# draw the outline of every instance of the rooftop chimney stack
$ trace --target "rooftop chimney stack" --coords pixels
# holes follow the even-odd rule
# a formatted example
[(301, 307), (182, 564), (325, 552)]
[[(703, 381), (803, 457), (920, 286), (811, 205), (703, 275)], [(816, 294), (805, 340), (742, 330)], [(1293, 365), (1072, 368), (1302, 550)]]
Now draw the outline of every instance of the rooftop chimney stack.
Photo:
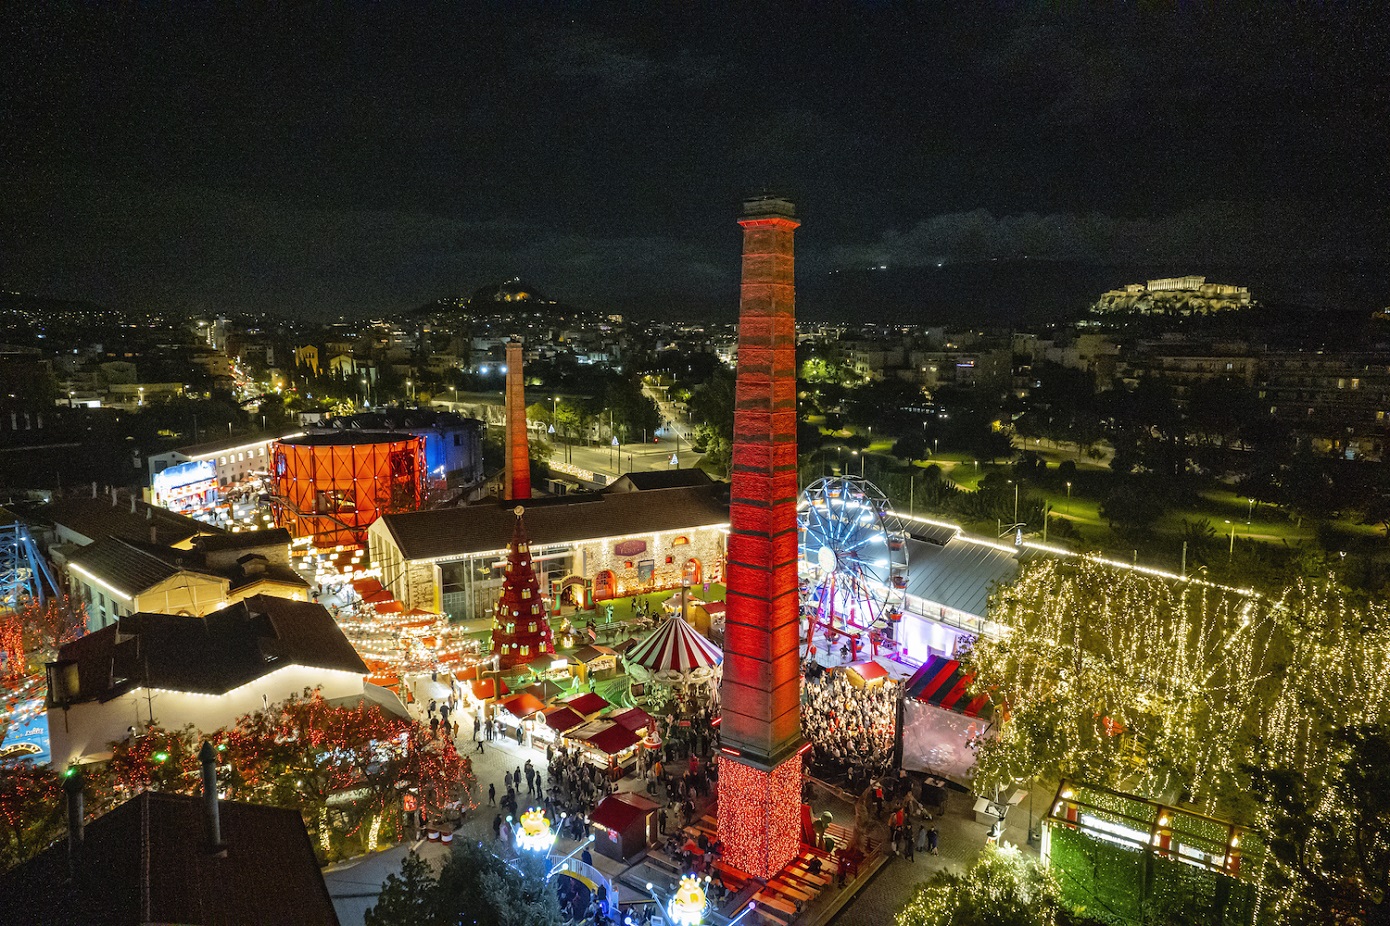
[(74, 769), (64, 780), (63, 784), (66, 797), (69, 853), (74, 853), (84, 841), (84, 817), (85, 813), (84, 790), (84, 777), (80, 769)]
[(531, 498), (529, 455), (524, 385), (522, 343), (514, 337), (506, 345), (505, 412), (506, 416), (505, 481), (504, 490), (509, 500), (527, 500)]
[(214, 852), (224, 851), (220, 830), (220, 818), (216, 769), (216, 751), (210, 742), (205, 741), (198, 754), (201, 764), (204, 813), (205, 823), (209, 847)]

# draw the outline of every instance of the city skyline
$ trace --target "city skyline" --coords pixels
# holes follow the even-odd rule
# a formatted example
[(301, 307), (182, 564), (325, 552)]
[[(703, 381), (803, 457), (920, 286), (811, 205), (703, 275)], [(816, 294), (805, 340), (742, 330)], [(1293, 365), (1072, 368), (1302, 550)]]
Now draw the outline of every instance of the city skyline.
[(1354, 267), (1383, 252), (1384, 214), (1373, 194), (1384, 187), (1385, 24), (1372, 15), (1277, 8), (1243, 18), (1184, 13), (1113, 16), (1013, 15), (843, 7), (825, 14), (759, 8), (729, 17), (597, 9), (505, 12), (386, 8), (336, 23), (305, 9), (264, 14), (150, 9), (7, 12), (2, 35), (14, 71), (3, 104), (7, 151), (0, 177), (12, 200), (0, 233), (5, 289), (126, 307), (299, 315), (391, 313), (517, 275), (557, 299), (597, 309), (731, 318), (737, 299), (731, 260), (739, 245), (714, 207), (766, 186), (794, 197), (815, 223), (801, 250), (807, 316), (822, 315), (839, 298), (834, 273), (886, 266), (906, 289), (935, 264), (1030, 258), (1117, 268), (1107, 286), (1126, 281), (1125, 267), (1215, 274), (1220, 266), (1289, 265), (1288, 275), (1332, 264)]

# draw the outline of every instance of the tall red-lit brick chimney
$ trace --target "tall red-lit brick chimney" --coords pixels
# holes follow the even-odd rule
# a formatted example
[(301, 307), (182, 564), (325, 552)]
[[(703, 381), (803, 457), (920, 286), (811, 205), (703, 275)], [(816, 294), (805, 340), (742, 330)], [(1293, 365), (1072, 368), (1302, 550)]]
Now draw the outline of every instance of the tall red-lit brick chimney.
[(796, 399), (793, 232), (799, 225), (790, 201), (765, 196), (745, 202), (742, 218), (743, 248), (729, 539), (727, 553), (727, 605), (722, 686), (721, 757), (718, 829), (730, 863), (763, 879), (780, 870), (799, 851), (801, 776), (799, 702)]
[(504, 474), (506, 498), (523, 500), (531, 498), (529, 455), (524, 384), (522, 343), (513, 337), (506, 345), (505, 413), (506, 417), (505, 463)]

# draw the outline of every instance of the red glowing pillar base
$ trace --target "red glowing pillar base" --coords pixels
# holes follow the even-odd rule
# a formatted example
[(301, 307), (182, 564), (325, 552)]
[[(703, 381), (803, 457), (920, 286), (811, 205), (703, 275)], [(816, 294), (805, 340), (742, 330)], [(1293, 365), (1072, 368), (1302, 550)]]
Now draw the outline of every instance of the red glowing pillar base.
[(745, 764), (730, 756), (720, 756), (717, 834), (724, 845), (724, 859), (733, 866), (757, 878), (768, 879), (783, 869), (800, 852), (802, 761), (800, 753), (774, 767), (770, 772)]

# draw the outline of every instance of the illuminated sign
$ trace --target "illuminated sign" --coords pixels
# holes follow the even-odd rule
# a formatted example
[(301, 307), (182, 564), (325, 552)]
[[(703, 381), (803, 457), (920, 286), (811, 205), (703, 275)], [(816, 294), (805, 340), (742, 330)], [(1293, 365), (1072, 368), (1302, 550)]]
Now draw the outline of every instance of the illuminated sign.
[(614, 545), (614, 553), (619, 556), (631, 556), (639, 554), (646, 551), (647, 545), (645, 540), (632, 539), (622, 541)]
[(702, 923), (706, 905), (706, 894), (700, 882), (693, 875), (684, 875), (681, 880), (668, 906), (668, 913), (673, 923), (683, 926), (698, 926)]
[(0, 760), (20, 760), (31, 761), (37, 764), (46, 764), (51, 760), (49, 730), (44, 698), (20, 701), (9, 719), (9, 726), (0, 739)]
[(214, 463), (209, 460), (199, 460), (172, 466), (156, 474), (153, 478), (153, 488), (162, 497), (169, 498), (181, 494), (179, 490), (190, 491), (203, 491), (203, 487), (210, 481), (215, 484), (216, 472)]
[(541, 808), (532, 808), (521, 815), (519, 828), (516, 834), (516, 845), (522, 849), (535, 852), (548, 852), (555, 840), (555, 836), (550, 827), (550, 823)]

